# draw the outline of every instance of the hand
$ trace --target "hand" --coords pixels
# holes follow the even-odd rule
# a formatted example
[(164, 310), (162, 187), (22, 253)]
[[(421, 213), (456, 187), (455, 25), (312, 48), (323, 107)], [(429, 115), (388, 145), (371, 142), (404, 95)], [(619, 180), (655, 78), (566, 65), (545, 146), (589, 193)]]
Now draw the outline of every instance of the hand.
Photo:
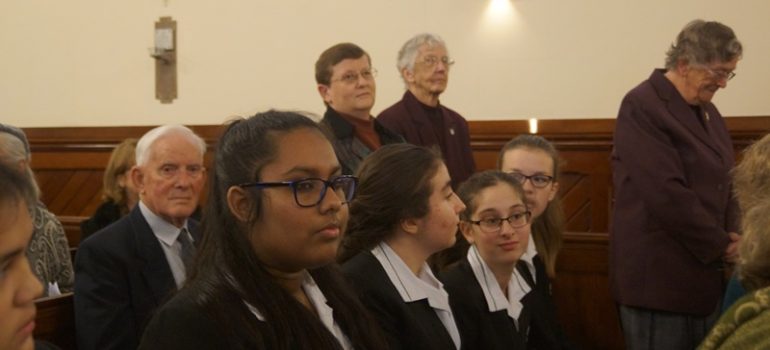
[(730, 242), (727, 247), (724, 255), (723, 260), (728, 263), (733, 264), (737, 261), (739, 257), (738, 246), (740, 243), (741, 236), (734, 232), (729, 232), (728, 235)]

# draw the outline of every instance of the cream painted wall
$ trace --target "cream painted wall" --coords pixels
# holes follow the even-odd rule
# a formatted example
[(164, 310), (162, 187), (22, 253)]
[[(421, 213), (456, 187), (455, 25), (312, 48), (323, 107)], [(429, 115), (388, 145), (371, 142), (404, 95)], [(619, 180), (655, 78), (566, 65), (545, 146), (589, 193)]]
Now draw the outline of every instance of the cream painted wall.
[[(652, 69), (662, 65), (665, 50), (685, 23), (694, 18), (715, 19), (731, 26), (745, 45), (745, 56), (728, 88), (714, 98), (724, 115), (736, 116), (770, 115), (770, 20), (770, 0), (644, 0), (504, 0), (510, 11), (489, 16), (492, 0), (332, 0), (258, 0), (18, 1), (0, 1), (0, 121), (25, 127), (69, 126), (155, 125), (164, 123), (217, 124), (234, 115), (245, 115), (273, 107), (322, 113), (324, 109), (313, 79), (313, 64), (322, 50), (342, 40), (357, 43), (370, 53), (379, 72), (375, 114), (399, 99), (404, 89), (395, 67), (395, 56), (402, 43), (416, 33), (430, 31), (442, 35), (457, 63), (452, 69), (449, 87), (441, 101), (471, 119), (578, 118), (614, 118), (623, 94), (648, 76)], [(154, 63), (147, 50), (153, 43), (153, 23), (161, 16), (171, 16), (178, 22), (179, 98), (167, 106), (154, 99)]]

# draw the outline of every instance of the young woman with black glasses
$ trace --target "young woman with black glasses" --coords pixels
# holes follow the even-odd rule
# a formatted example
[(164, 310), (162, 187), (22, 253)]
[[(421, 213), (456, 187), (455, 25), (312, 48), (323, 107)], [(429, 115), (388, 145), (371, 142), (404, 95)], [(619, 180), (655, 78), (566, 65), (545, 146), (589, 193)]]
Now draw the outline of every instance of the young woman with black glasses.
[(384, 349), (381, 331), (349, 288), (334, 262), (348, 219), (348, 204), (356, 189), (356, 177), (342, 176), (339, 163), (329, 142), (312, 120), (297, 113), (270, 111), (230, 123), (220, 140), (212, 167), (208, 197), (203, 220), (204, 240), (192, 274), (181, 291), (159, 310), (145, 332), (139, 349)]

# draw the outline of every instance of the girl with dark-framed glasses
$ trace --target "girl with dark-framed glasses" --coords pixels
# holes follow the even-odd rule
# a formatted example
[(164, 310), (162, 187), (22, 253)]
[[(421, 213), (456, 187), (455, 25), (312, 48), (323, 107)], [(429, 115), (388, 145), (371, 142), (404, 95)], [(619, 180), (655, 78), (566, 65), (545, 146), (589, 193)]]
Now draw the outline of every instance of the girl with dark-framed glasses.
[(334, 262), (348, 219), (348, 204), (356, 190), (356, 178), (342, 175), (339, 163), (329, 142), (311, 119), (293, 112), (268, 111), (230, 124), (220, 138), (213, 164), (203, 222), (204, 240), (194, 269), (184, 288), (159, 310), (145, 331), (140, 349), (384, 349), (381, 331), (348, 287)]
[(503, 146), (498, 159), (498, 169), (512, 175), (521, 183), (525, 197), (525, 202), (532, 214), (531, 238), (523, 255), (517, 264), (517, 269), (530, 283), (531, 290), (524, 301), (525, 308), (532, 317), (529, 321), (527, 340), (528, 348), (547, 349), (566, 349), (573, 348), (557, 319), (554, 301), (551, 292), (551, 279), (555, 277), (556, 260), (562, 245), (562, 237), (564, 229), (564, 216), (560, 200), (558, 196), (561, 160), (555, 146), (543, 137), (537, 135), (523, 134), (512, 139)]
[(426, 263), (429, 256), (454, 244), (459, 212), (465, 207), (452, 190), (450, 176), (439, 154), (428, 149), (410, 144), (394, 144), (384, 146), (367, 157), (360, 166), (357, 173), (360, 181), (356, 196), (351, 205), (351, 218), (349, 228), (343, 243), (340, 259), (343, 263), (343, 270), (365, 305), (383, 327), (389, 349), (459, 349), (461, 345), (460, 337), (446, 292)]
[(486, 171), (473, 175), (459, 186), (458, 195), (468, 207), (460, 213), (460, 231), (465, 240), (470, 243), (464, 257), (441, 272), (441, 277), (450, 296), (450, 303), (457, 316), (458, 326), (465, 349), (524, 349), (529, 317), (523, 310), (522, 300), (531, 289), (523, 276), (515, 270), (517, 262), (526, 249), (530, 236), (530, 212), (527, 207), (523, 190), (519, 182), (514, 176), (498, 171)]

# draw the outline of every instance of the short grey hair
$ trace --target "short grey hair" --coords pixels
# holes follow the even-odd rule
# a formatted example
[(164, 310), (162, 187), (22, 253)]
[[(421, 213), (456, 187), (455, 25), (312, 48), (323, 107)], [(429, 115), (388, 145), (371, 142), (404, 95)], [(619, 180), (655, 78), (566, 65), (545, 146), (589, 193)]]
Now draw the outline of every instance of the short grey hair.
[(426, 44), (430, 47), (439, 46), (447, 48), (445, 43), (442, 38), (437, 35), (430, 33), (422, 33), (413, 37), (406, 42), (398, 52), (397, 63), (397, 68), (400, 74), (405, 69), (412, 71), (420, 48), (422, 45)]
[[(24, 171), (24, 175), (31, 184), (34, 195), (36, 199), (40, 198), (41, 192), (37, 183), (33, 172), (30, 166), (31, 156), (30, 147), (26, 137), (21, 129), (5, 124), (0, 124), (0, 161), (11, 164), (21, 161), (25, 161), (26, 165)], [(28, 203), (30, 206), (36, 203)]]
[(206, 144), (204, 140), (187, 127), (179, 124), (170, 124), (157, 127), (149, 131), (142, 136), (137, 143), (135, 154), (137, 166), (141, 166), (146, 164), (150, 158), (152, 150), (152, 145), (161, 138), (172, 134), (176, 134), (184, 136), (191, 142), (199, 148), (202, 157), (206, 151)]
[(734, 59), (742, 57), (742, 45), (731, 28), (721, 23), (713, 21), (708, 22), (703, 20), (697, 19), (687, 24), (678, 35), (675, 43), (671, 45), (666, 54), (665, 65), (666, 69), (671, 70), (676, 68), (678, 62), (683, 60), (690, 64), (695, 64), (704, 65), (716, 62), (728, 62)]

